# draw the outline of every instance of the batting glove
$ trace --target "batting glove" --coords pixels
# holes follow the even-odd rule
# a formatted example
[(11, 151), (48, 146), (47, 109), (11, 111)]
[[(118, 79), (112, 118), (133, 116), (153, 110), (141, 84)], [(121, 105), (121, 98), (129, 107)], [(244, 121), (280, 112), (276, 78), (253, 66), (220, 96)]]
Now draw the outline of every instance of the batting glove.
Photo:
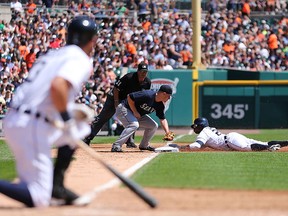
[(77, 129), (76, 121), (73, 119), (71, 119), (65, 122), (64, 121), (63, 133), (63, 137), (66, 142), (67, 140), (67, 144), (73, 149), (75, 149), (77, 146), (77, 142), (79, 141), (79, 137), (77, 136), (78, 132), (78, 127)]

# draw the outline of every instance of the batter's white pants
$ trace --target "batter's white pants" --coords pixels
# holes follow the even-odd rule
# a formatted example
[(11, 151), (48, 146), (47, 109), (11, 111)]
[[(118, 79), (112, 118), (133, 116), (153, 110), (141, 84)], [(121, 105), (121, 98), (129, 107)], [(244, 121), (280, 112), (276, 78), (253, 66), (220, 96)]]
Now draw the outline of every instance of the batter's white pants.
[(26, 114), (22, 114), (11, 109), (6, 116), (3, 123), (4, 129), (5, 137), (16, 159), (16, 167), (18, 175), (20, 181), (26, 183), (34, 204), (37, 207), (49, 206), (50, 202), (52, 190), (53, 166), (50, 155), (51, 144), (47, 138), (49, 135), (49, 130), (47, 127), (47, 123), (40, 119), (37, 119), (33, 116)]

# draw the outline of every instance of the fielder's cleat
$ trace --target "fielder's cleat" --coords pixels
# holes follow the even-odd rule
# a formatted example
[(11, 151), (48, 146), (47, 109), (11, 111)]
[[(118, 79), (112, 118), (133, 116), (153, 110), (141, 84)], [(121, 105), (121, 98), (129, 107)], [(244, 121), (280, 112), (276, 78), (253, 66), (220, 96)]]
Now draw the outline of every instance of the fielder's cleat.
[(135, 143), (131, 142), (127, 142), (126, 145), (127, 148), (137, 148), (137, 145)]
[(276, 151), (280, 149), (281, 147), (281, 145), (279, 144), (273, 144), (275, 145), (271, 145), (268, 149), (270, 151)]
[(142, 150), (153, 151), (154, 153), (155, 150), (156, 149), (148, 145), (147, 147), (143, 147), (139, 146), (139, 149)]
[(115, 145), (113, 143), (111, 150), (111, 152), (123, 152), (123, 149), (122, 151), (121, 146)]

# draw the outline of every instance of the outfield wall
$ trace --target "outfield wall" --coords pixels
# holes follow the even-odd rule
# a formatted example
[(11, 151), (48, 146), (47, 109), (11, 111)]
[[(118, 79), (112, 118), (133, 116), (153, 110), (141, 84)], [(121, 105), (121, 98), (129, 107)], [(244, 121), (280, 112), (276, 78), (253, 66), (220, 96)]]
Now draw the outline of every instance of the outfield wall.
[[(261, 72), (255, 72), (230, 69), (211, 69), (198, 71), (184, 70), (175, 70), (171, 71), (157, 70), (150, 70), (148, 75), (152, 82), (152, 89), (158, 89), (161, 84), (168, 84), (172, 86), (173, 90), (173, 98), (169, 104), (166, 116), (171, 126), (189, 126), (195, 117), (200, 116), (205, 116), (211, 123), (219, 128), (278, 128), (288, 128), (288, 72), (273, 72), (269, 71)], [(155, 120), (159, 122), (155, 115), (151, 115)]]

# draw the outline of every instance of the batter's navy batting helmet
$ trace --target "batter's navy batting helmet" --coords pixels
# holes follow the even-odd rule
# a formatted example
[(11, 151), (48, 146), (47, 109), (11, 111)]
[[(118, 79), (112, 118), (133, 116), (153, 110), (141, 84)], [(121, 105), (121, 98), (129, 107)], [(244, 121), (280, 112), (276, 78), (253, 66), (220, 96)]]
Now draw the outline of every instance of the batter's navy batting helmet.
[(97, 26), (94, 20), (87, 16), (82, 15), (74, 18), (69, 25), (68, 28), (67, 43), (68, 45), (73, 44), (80, 46), (84, 45), (90, 41), (97, 32)]
[(204, 128), (205, 127), (209, 126), (209, 123), (207, 119), (203, 117), (200, 117), (195, 119), (193, 125), (192, 123), (191, 128), (195, 129), (195, 128), (199, 126)]

